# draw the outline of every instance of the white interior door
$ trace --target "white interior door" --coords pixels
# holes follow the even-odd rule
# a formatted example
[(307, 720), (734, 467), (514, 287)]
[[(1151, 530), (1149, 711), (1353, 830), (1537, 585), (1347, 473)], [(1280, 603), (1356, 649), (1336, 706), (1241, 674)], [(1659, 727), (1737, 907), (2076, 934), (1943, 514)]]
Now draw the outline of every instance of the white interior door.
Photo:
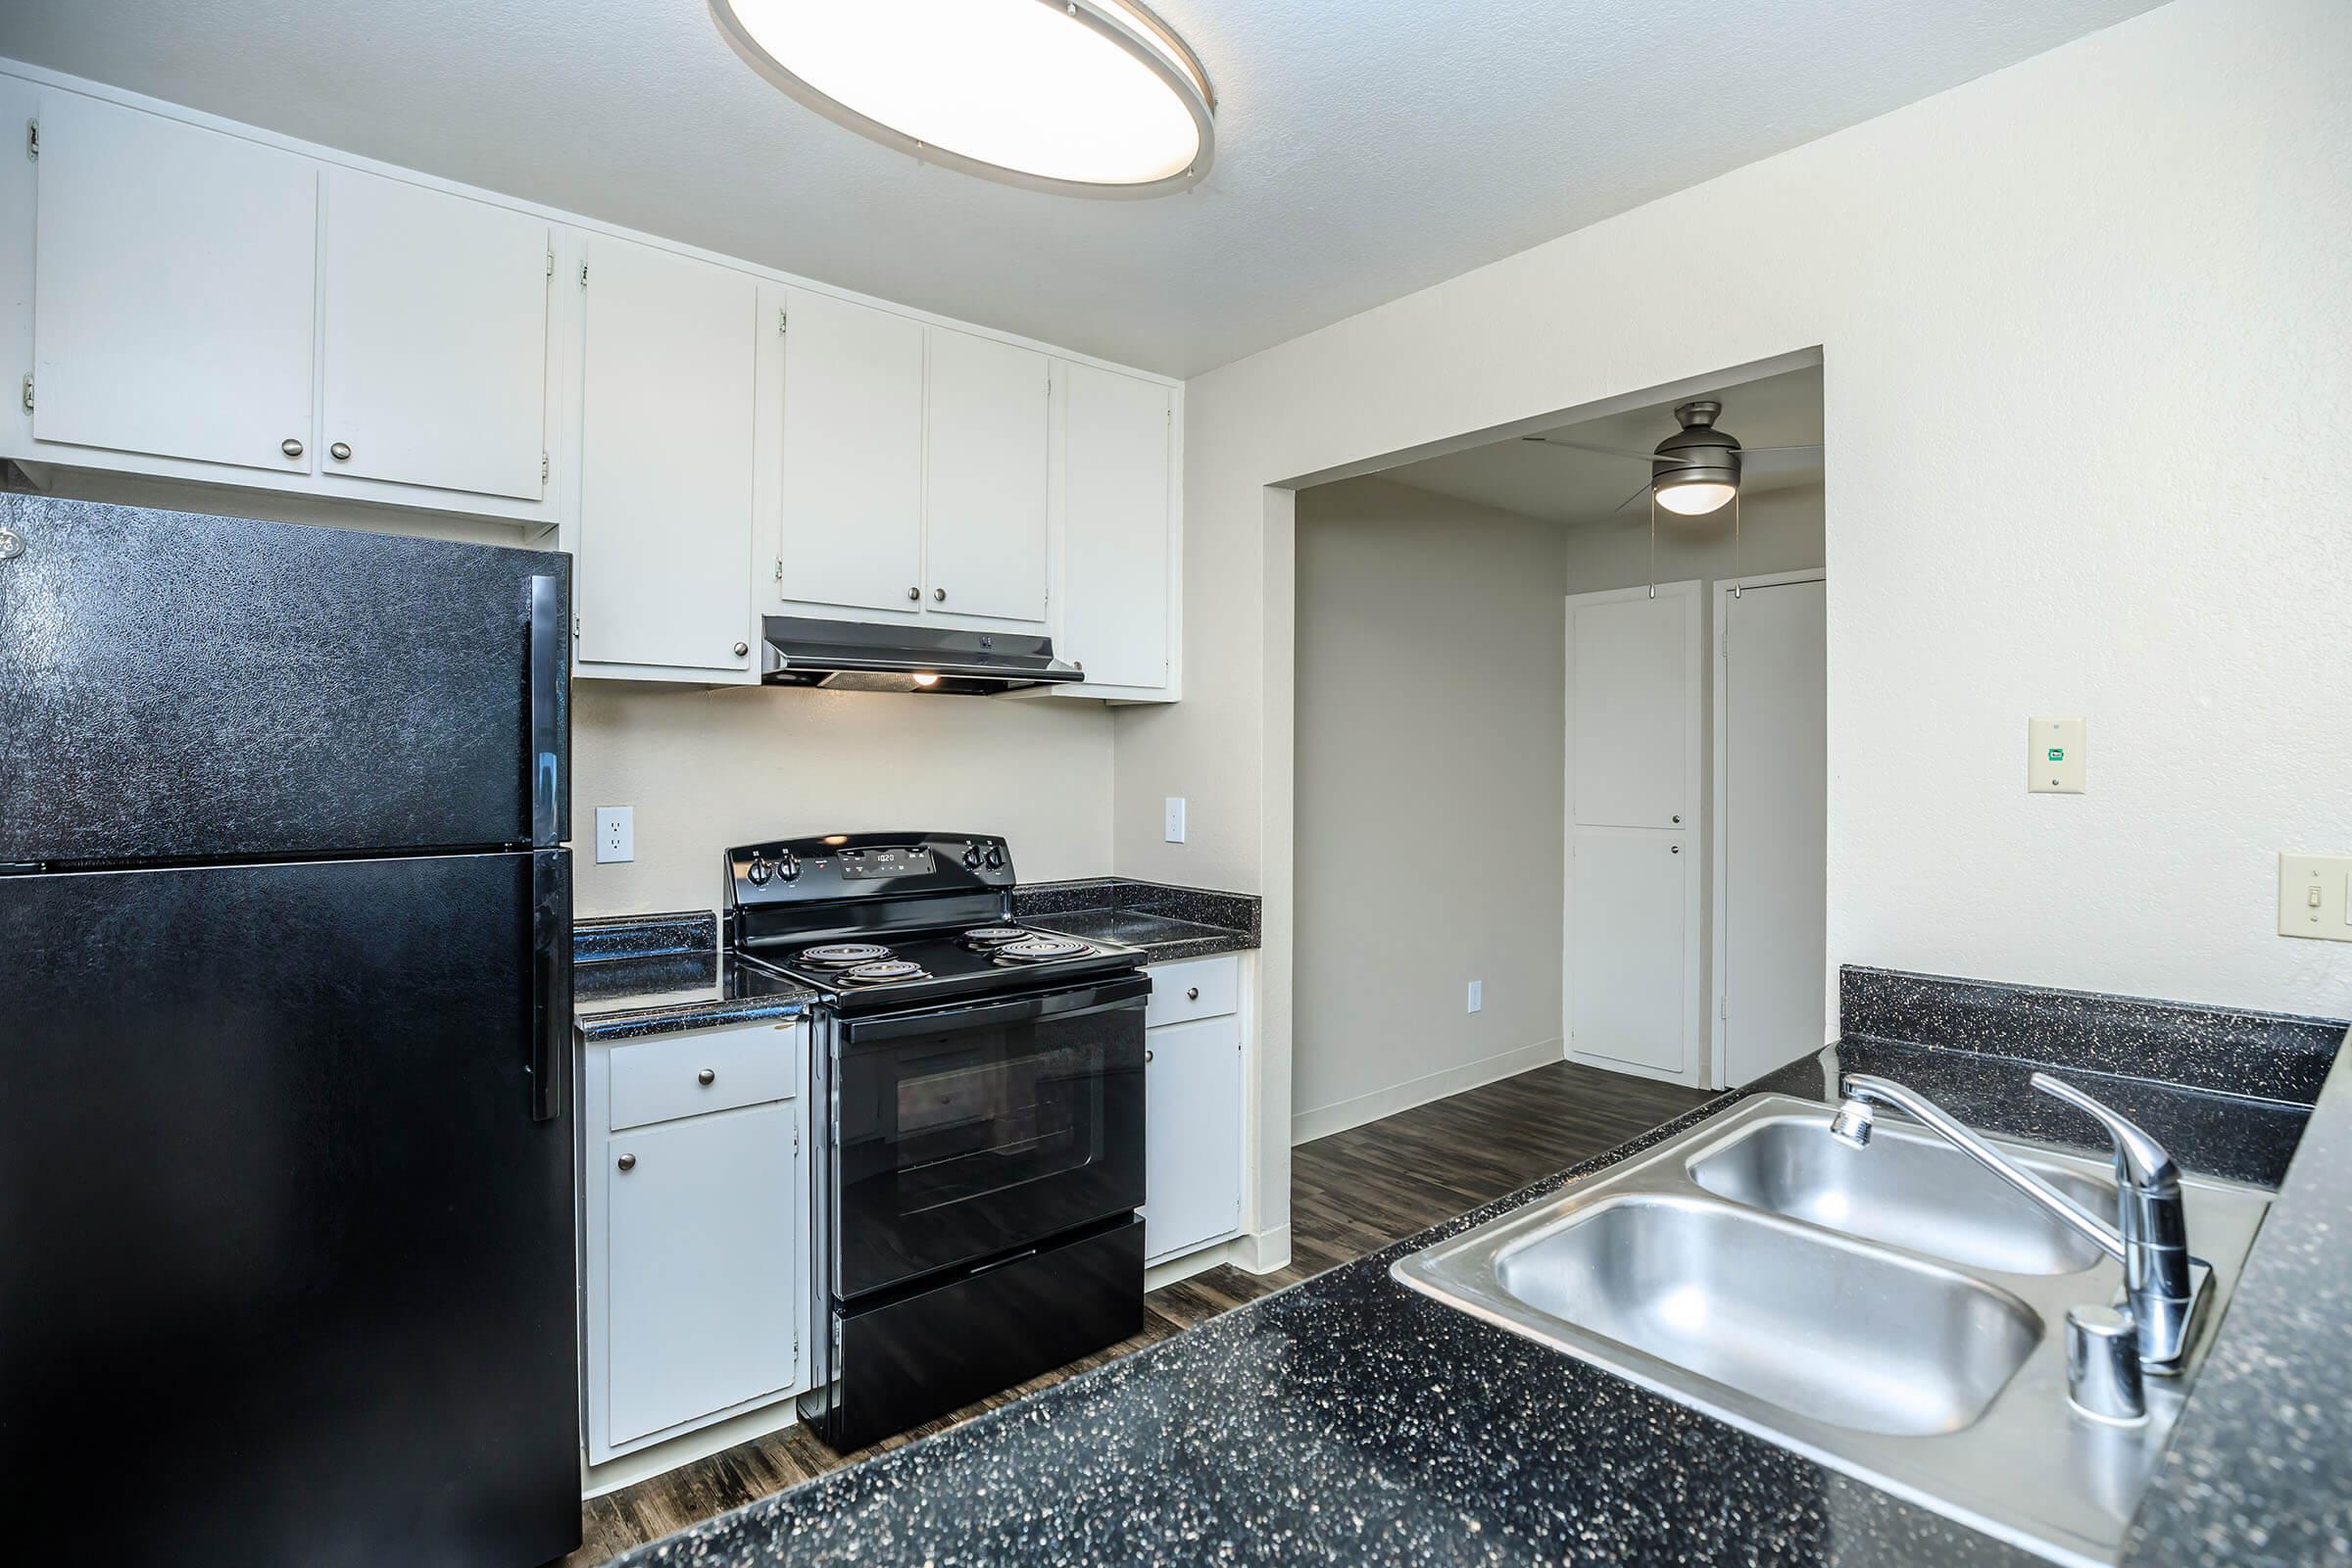
[(1047, 589), (1047, 521), (1050, 469), (1049, 360), (1041, 353), (952, 329), (932, 327), (928, 332), (925, 483), (925, 611), (1031, 622), (1045, 619)]
[(577, 598), (582, 662), (726, 670), (753, 669), (751, 567), (758, 284), (750, 275), (640, 244), (598, 236), (589, 241), (583, 302), (581, 471)]
[(545, 219), (330, 165), (325, 176), (323, 472), (530, 500), (543, 494), (548, 298), (553, 235)]
[(1721, 1083), (1735, 1087), (1819, 1049), (1826, 1035), (1826, 587), (1819, 577), (1745, 585), (1737, 599), (1719, 589), (1717, 608), (1717, 962)]
[(909, 318), (797, 289), (788, 293), (777, 586), (780, 599), (797, 605), (915, 614), (922, 594), (924, 326)]
[(311, 472), (318, 175), (309, 160), (253, 142), (74, 94), (53, 91), (41, 99), (33, 306), (34, 439), (288, 472)]
[(1060, 655), (1083, 665), (1089, 684), (1164, 687), (1169, 673), (1170, 632), (1167, 615), (1152, 609), (1168, 605), (1171, 392), (1166, 386), (1082, 365), (1069, 365), (1064, 371), (1067, 392)]
[(1678, 1082), (1698, 1084), (1705, 1070), (1700, 907), (1701, 584), (1682, 582), (1647, 588), (1571, 596), (1567, 604), (1566, 876), (1563, 1031), (1571, 1057)]

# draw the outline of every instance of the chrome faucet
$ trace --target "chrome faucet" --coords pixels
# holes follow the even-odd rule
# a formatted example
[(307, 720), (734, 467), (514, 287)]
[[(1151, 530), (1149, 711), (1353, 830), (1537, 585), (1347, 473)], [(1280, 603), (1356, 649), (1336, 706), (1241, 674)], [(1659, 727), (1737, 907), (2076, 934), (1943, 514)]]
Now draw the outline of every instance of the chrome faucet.
[[(2119, 1226), (2112, 1227), (2032, 1172), (1997, 1152), (1927, 1098), (1891, 1080), (1865, 1074), (1846, 1075), (1843, 1100), (1831, 1124), (1832, 1133), (1856, 1149), (1870, 1142), (1873, 1103), (1893, 1106), (1920, 1122), (2124, 1264), (2128, 1315), (2135, 1332), (2118, 1337), (2087, 1328), (2096, 1309), (2080, 1309), (2070, 1320), (2070, 1370), (2079, 1391), (2121, 1383), (2135, 1391), (2139, 1374), (2173, 1376), (2181, 1372), (2201, 1277), (2189, 1254), (2178, 1168), (2168, 1152), (2145, 1131), (2086, 1093), (2046, 1073), (2034, 1072), (2030, 1086), (2071, 1104), (2098, 1121), (2113, 1141)], [(2097, 1368), (2082, 1365), (2084, 1355), (2114, 1354), (2134, 1349), (2136, 1366)], [(2125, 1408), (2103, 1409), (2079, 1397), (2091, 1412), (2114, 1420), (2137, 1413)]]

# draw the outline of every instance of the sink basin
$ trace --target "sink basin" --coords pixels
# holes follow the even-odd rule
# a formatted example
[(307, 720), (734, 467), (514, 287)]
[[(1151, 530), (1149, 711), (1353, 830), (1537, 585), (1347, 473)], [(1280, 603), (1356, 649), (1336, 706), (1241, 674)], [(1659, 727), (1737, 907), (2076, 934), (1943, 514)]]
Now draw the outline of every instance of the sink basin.
[(1794, 1230), (1763, 1215), (1712, 1203), (1669, 1197), (1635, 1197), (1598, 1205), (1498, 1256), (1494, 1267), (1501, 1290), (1525, 1303), (1676, 1366), (1824, 1422), (1884, 1434), (1929, 1434), (1956, 1430), (1975, 1421), (2033, 1350), (2042, 1334), (2035, 1313), (2008, 1293), (1934, 1265)]
[[(1820, 1119), (1790, 1116), (1761, 1121), (1690, 1160), (1689, 1176), (1697, 1186), (1717, 1196), (1850, 1236), (1887, 1243), (1974, 1267), (2014, 1274), (2054, 1275), (2087, 1270), (2105, 1255), (2100, 1248), (2075, 1230), (2060, 1224), (1963, 1153), (1930, 1134), (1889, 1118), (1866, 1150), (1824, 1136)], [(2019, 1160), (2057, 1189), (2113, 1225), (2117, 1202), (2112, 1185), (2030, 1156)]]
[[(1753, 1096), (1639, 1154), (1395, 1261), (1396, 1279), (1438, 1300), (2032, 1551), (2082, 1568), (2114, 1564), (2270, 1200), (2259, 1188), (2184, 1175), (2183, 1207), (2195, 1255), (2211, 1270), (2180, 1376), (2148, 1379), (2148, 1418), (2129, 1427), (2078, 1417), (2067, 1401), (2063, 1322), (2070, 1306), (2120, 1299), (2121, 1266), (2100, 1249), (2057, 1227), (1978, 1167), (1914, 1125), (1886, 1116), (1867, 1150), (1850, 1150), (1829, 1134), (1830, 1106), (1783, 1096)], [(1990, 1138), (1997, 1149), (2103, 1215), (2115, 1212), (2108, 1159)]]

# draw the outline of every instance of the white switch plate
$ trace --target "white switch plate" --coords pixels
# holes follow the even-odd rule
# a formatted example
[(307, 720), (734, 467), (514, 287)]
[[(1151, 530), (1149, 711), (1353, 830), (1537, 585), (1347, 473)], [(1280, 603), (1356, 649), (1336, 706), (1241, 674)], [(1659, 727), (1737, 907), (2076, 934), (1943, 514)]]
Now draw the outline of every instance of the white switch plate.
[(1467, 983), (1466, 1011), (1473, 1014), (1483, 1009), (1483, 980), (1473, 980)]
[(1187, 807), (1185, 797), (1167, 797), (1165, 801), (1165, 823), (1164, 842), (1180, 844), (1186, 842), (1187, 822)]
[(2352, 943), (2352, 856), (2328, 856), (2283, 853), (2279, 856), (2278, 929), (2279, 935)]
[(2029, 719), (2028, 788), (2033, 793), (2084, 794), (2086, 762), (2085, 719), (2080, 717), (2033, 717)]
[(633, 807), (598, 807), (595, 811), (595, 862), (600, 863), (633, 862)]

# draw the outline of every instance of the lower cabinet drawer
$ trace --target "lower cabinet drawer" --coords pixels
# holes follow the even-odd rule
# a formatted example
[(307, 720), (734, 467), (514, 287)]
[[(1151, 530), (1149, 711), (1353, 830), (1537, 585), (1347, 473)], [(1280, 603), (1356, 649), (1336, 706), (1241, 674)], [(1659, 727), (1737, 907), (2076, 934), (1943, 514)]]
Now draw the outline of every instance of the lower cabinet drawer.
[(1152, 966), (1149, 971), (1154, 983), (1147, 1013), (1147, 1025), (1152, 1027), (1236, 1012), (1239, 1004), (1239, 956), (1229, 954)]
[(655, 1038), (611, 1049), (610, 1130), (613, 1131), (723, 1109), (796, 1098), (799, 1092), (798, 1024), (763, 1023)]

